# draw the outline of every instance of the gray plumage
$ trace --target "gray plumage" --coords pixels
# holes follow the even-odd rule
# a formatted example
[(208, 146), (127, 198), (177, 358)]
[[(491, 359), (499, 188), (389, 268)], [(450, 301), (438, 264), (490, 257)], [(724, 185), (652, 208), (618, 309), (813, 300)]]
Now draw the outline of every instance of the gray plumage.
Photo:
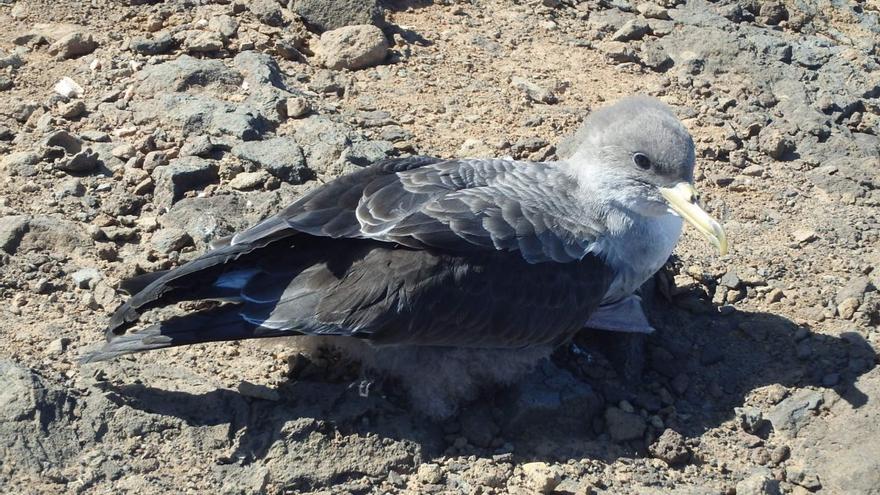
[[(567, 340), (592, 317), (600, 327), (606, 319), (598, 308), (631, 308), (626, 299), (667, 260), (681, 232), (682, 219), (671, 212), (659, 189), (693, 181), (694, 152), (692, 138), (664, 104), (647, 97), (634, 97), (593, 113), (587, 120), (578, 150), (567, 160), (543, 163), (503, 160), (408, 158), (383, 161), (317, 188), (272, 217), (215, 244), (213, 249), (175, 270), (146, 276), (127, 285), (136, 293), (112, 315), (106, 345), (83, 359), (93, 362), (132, 352), (203, 342), (292, 335), (355, 337), (382, 348), (405, 346), (489, 349), (549, 349)], [(133, 330), (143, 312), (189, 300), (218, 301), (215, 306), (197, 313), (179, 315)], [(626, 326), (616, 315), (609, 315), (614, 327)]]

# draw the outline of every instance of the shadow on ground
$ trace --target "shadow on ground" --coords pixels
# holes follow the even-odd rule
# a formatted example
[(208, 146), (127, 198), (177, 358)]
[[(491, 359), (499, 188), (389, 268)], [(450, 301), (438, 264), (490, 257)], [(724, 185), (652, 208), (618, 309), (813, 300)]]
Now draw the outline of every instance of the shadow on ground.
[[(588, 457), (612, 460), (620, 456), (645, 455), (647, 445), (663, 431), (648, 422), (643, 435), (631, 441), (612, 441), (605, 423), (605, 410), (624, 399), (647, 414), (661, 417), (665, 426), (693, 438), (733, 417), (752, 391), (775, 383), (786, 389), (831, 389), (857, 409), (866, 402), (866, 396), (853, 385), (858, 377), (876, 366), (877, 356), (860, 334), (850, 333), (837, 337), (815, 334), (783, 317), (768, 313), (734, 312), (723, 316), (708, 303), (685, 309), (675, 305), (651, 314), (658, 331), (650, 337), (585, 331), (516, 386), (488, 391), (454, 418), (438, 424), (408, 411), (405, 398), (396, 393), (393, 381), (381, 384), (367, 397), (360, 395), (356, 381), (292, 380), (277, 389), (277, 400), (263, 400), (221, 388), (203, 394), (164, 390), (141, 384), (111, 386), (111, 400), (149, 413), (179, 418), (192, 426), (228, 425), (232, 451), (227, 462), (258, 463), (281, 444), (280, 452), (292, 452), (312, 435), (377, 437), (386, 442), (404, 442), (417, 457), (428, 458), (446, 454), (467, 455), (511, 454), (514, 459), (556, 461)], [(310, 483), (286, 479), (293, 486), (309, 487)]]

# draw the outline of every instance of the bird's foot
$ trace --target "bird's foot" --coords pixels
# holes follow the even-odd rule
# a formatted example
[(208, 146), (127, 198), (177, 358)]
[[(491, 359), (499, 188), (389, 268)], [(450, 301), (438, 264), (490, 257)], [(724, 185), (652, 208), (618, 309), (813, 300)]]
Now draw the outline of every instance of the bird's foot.
[(639, 333), (652, 333), (656, 330), (650, 324), (642, 308), (640, 297), (634, 294), (616, 302), (602, 305), (593, 313), (585, 324), (586, 328), (616, 332)]

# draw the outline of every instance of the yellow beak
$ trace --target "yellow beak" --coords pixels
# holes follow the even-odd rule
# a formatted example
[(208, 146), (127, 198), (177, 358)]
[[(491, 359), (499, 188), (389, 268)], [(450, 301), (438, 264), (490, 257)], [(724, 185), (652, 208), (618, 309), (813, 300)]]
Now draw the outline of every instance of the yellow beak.
[(728, 253), (728, 244), (725, 232), (721, 225), (701, 208), (697, 201), (698, 195), (693, 185), (686, 182), (681, 182), (671, 188), (658, 188), (667, 201), (671, 209), (699, 231), (718, 249), (721, 256)]

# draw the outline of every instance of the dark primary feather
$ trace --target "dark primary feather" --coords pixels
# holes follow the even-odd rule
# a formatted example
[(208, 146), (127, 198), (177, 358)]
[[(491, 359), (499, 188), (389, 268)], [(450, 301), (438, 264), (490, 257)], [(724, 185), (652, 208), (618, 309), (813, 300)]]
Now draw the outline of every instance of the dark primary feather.
[[(384, 344), (509, 348), (560, 342), (580, 328), (602, 299), (613, 273), (597, 256), (588, 253), (599, 230), (597, 225), (574, 221), (584, 216), (573, 209), (566, 176), (546, 165), (494, 160), (445, 161), (429, 158), (384, 161), (320, 187), (270, 218), (242, 232), (193, 261), (158, 277), (114, 312), (107, 332), (108, 344), (85, 360), (99, 360), (130, 352), (200, 342), (300, 334), (353, 336)], [(223, 305), (198, 313), (174, 317), (131, 333), (125, 333), (146, 310), (188, 300), (224, 301)]]

